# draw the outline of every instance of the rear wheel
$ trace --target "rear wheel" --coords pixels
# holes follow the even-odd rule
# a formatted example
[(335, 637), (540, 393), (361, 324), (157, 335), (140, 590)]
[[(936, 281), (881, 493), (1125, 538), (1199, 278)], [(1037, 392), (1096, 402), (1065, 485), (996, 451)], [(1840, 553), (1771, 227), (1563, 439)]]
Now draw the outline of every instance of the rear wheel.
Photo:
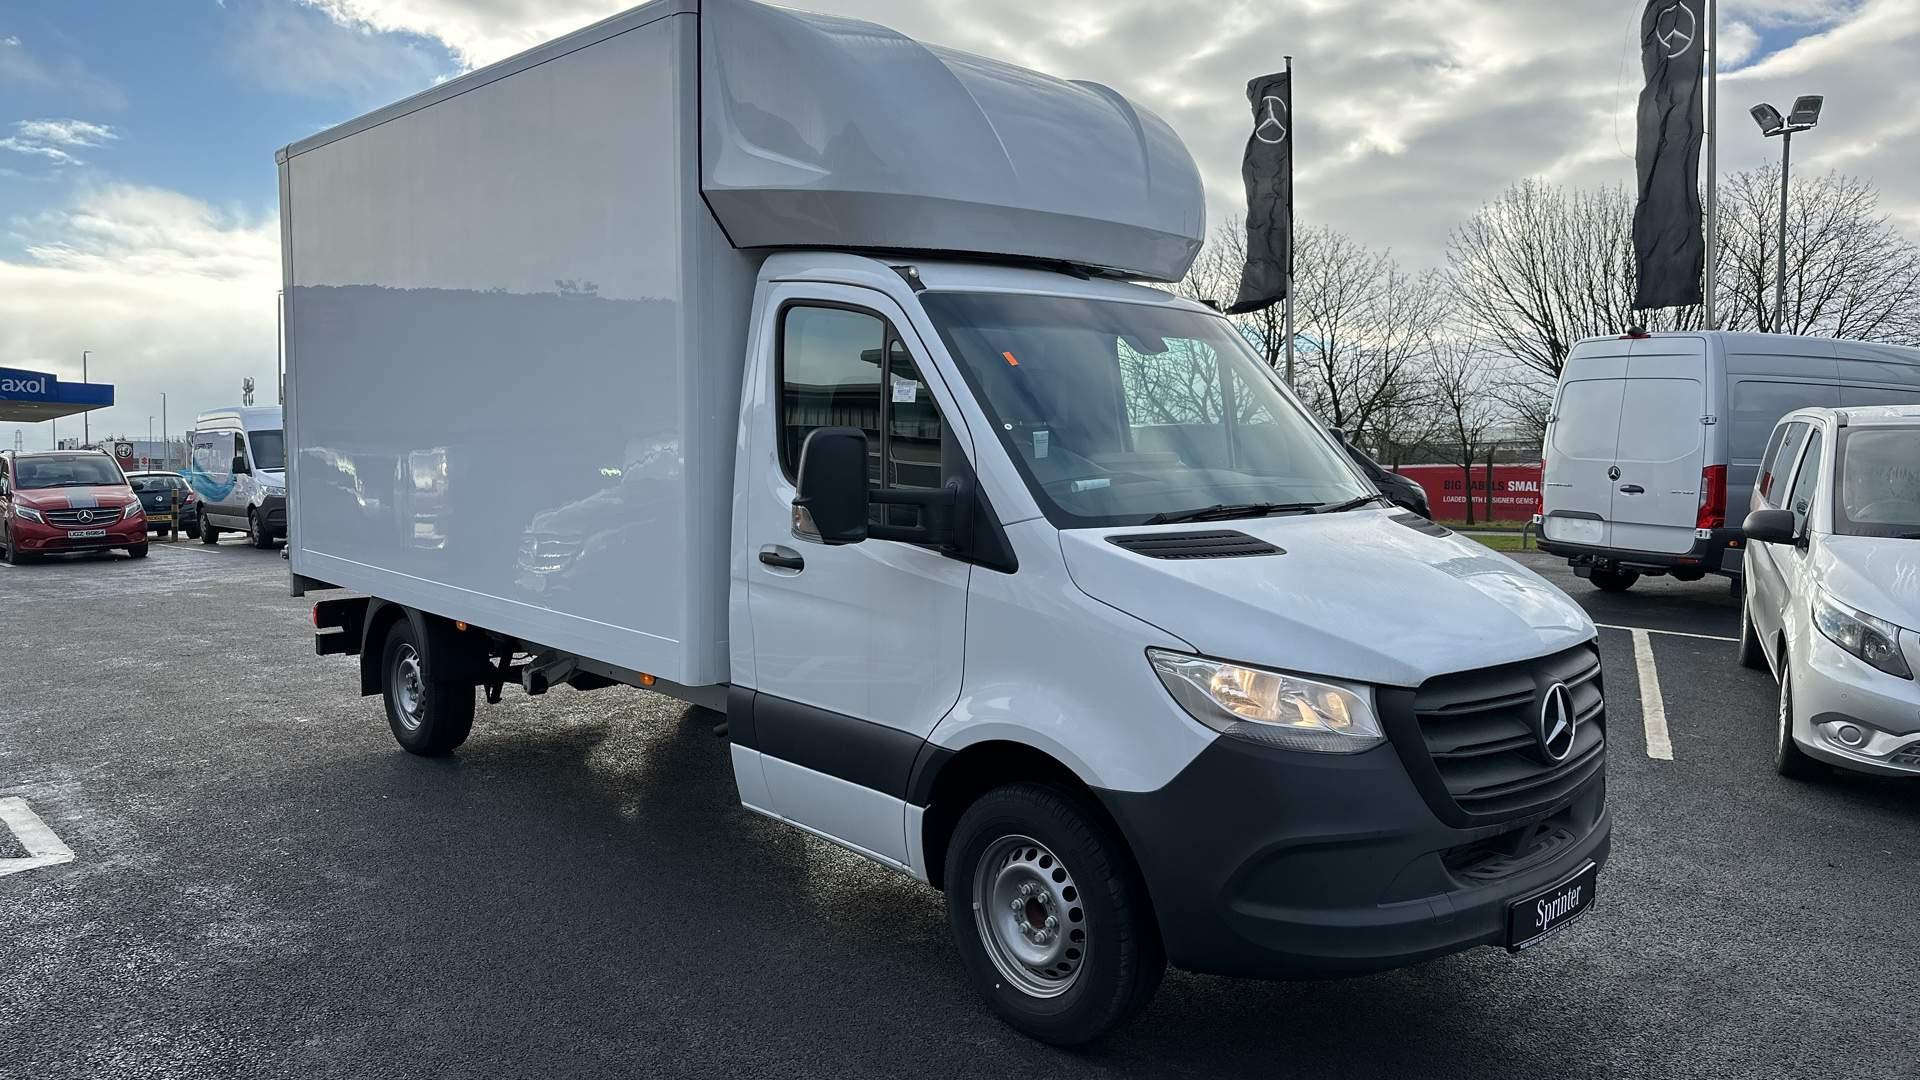
[(1600, 590), (1613, 593), (1623, 593), (1632, 587), (1639, 579), (1641, 575), (1635, 571), (1595, 568), (1590, 571), (1590, 582)]
[(150, 548), (148, 542), (144, 542), (127, 547), (127, 552), (130, 558), (137, 559), (142, 559), (148, 556)]
[(1787, 778), (1805, 780), (1816, 778), (1824, 772), (1823, 766), (1802, 751), (1792, 735), (1793, 696), (1791, 671), (1784, 650), (1780, 658), (1780, 683), (1776, 756), (1776, 771)]
[(471, 685), (436, 681), (427, 643), (410, 618), (401, 618), (389, 629), (382, 655), (383, 697), (391, 729), (396, 740), (408, 752), (425, 756), (443, 755), (460, 746), (470, 734), (475, 708), (475, 688)]
[(217, 544), (221, 530), (203, 519), (200, 525), (199, 538), (202, 543), (210, 545)]
[(1021, 783), (991, 791), (971, 805), (957, 822), (946, 859), (946, 903), (949, 921), (970, 979), (1004, 1021), (1034, 1038), (1058, 1045), (1079, 1045), (1095, 1040), (1145, 1007), (1165, 974), (1165, 956), (1140, 877), (1120, 837), (1071, 795), (1054, 787)]

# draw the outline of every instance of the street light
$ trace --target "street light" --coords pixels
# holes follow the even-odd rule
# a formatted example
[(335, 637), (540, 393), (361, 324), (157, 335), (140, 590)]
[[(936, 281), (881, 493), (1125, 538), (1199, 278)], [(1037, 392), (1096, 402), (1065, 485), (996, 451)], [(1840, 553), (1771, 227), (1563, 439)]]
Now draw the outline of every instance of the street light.
[(1791, 136), (1796, 132), (1809, 130), (1817, 126), (1824, 103), (1824, 95), (1802, 95), (1796, 99), (1790, 114), (1785, 119), (1773, 105), (1763, 103), (1753, 106), (1750, 112), (1765, 137), (1782, 137), (1782, 161), (1780, 223), (1776, 292), (1775, 332), (1779, 332), (1785, 320), (1786, 249)]

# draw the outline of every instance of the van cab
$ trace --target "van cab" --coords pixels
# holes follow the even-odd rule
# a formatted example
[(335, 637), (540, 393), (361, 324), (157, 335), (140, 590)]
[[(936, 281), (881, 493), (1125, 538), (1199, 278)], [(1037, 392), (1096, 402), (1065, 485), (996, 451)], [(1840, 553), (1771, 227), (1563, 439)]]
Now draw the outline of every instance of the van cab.
[(1781, 415), (1798, 408), (1920, 403), (1920, 349), (1817, 337), (1723, 332), (1629, 334), (1582, 341), (1568, 354), (1545, 437), (1540, 548), (1567, 558), (1575, 573), (1605, 591), (1625, 591), (1643, 576), (1669, 575), (1686, 582), (1714, 574), (1740, 578), (1745, 547), (1737, 519), (1729, 523), (1728, 505), (1747, 505), (1768, 439)]
[(201, 414), (192, 433), (190, 460), (185, 474), (200, 504), (200, 540), (214, 545), (223, 531), (243, 532), (255, 547), (268, 548), (287, 535), (285, 439), (281, 408), (277, 406), (229, 408)]

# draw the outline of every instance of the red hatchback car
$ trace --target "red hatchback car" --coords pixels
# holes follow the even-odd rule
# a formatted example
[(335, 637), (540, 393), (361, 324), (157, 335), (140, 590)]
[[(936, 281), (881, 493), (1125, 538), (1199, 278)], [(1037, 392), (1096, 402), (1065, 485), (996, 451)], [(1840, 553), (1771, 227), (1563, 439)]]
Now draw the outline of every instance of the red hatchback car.
[(0, 455), (0, 545), (8, 562), (17, 565), (38, 556), (120, 548), (136, 559), (148, 555), (147, 525), (143, 508), (119, 466), (103, 451), (8, 452)]

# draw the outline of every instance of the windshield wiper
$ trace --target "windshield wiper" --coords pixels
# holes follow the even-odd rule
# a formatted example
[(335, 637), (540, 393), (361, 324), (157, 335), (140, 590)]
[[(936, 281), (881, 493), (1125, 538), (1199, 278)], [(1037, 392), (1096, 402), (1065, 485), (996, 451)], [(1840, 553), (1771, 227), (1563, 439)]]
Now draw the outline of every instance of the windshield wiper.
[(1361, 508), (1372, 503), (1385, 500), (1385, 495), (1374, 494), (1335, 504), (1316, 507), (1314, 512), (1318, 514), (1325, 514), (1345, 512)]
[(1190, 510), (1159, 513), (1143, 521), (1141, 525), (1151, 525), (1261, 517), (1285, 513), (1304, 513), (1316, 511), (1320, 504), (1307, 502), (1303, 503), (1267, 503), (1221, 504)]

